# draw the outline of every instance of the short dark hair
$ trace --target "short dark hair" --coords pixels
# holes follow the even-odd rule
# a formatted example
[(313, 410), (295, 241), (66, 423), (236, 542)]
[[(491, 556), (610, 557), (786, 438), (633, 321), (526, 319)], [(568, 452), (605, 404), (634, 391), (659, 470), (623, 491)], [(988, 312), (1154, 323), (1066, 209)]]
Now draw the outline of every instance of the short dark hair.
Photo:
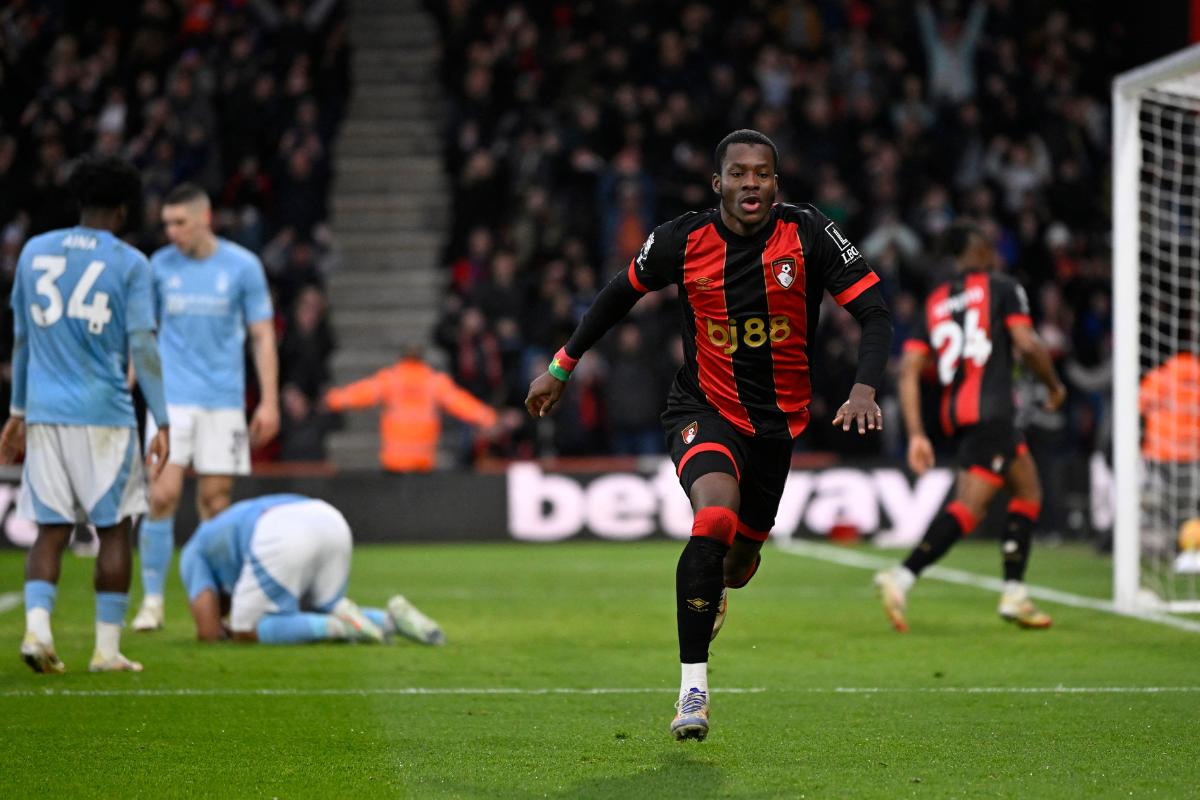
[(131, 217), (140, 209), (142, 186), (140, 173), (128, 162), (112, 156), (86, 156), (77, 163), (68, 180), (67, 189), (80, 205), (81, 210), (114, 210), (123, 206)]
[(985, 235), (981, 227), (977, 224), (969, 220), (958, 220), (949, 226), (942, 236), (942, 250), (944, 254), (954, 258), (960, 258), (971, 245), (972, 237), (977, 236), (984, 237)]
[(772, 140), (762, 133), (751, 129), (739, 129), (728, 134), (718, 144), (714, 152), (714, 168), (718, 174), (722, 172), (724, 159), (729, 146), (740, 143), (768, 146), (773, 154), (773, 171), (778, 171), (779, 155), (778, 149)]
[(199, 200), (209, 200), (208, 196), (204, 189), (196, 184), (189, 182), (184, 182), (171, 189), (166, 195), (163, 200), (163, 205), (177, 205), (190, 203)]

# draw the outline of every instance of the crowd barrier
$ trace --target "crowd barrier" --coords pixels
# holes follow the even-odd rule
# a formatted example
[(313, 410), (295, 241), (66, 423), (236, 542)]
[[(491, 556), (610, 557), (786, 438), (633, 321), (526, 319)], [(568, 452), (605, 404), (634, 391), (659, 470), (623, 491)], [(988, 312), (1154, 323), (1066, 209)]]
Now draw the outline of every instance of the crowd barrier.
[[(440, 471), (427, 474), (390, 474), (366, 471), (304, 470), (251, 475), (235, 482), (235, 499), (288, 491), (324, 499), (343, 511), (358, 542), (441, 542), (496, 541), (554, 542), (578, 538), (629, 541), (652, 537), (686, 538), (690, 534), (691, 511), (669, 459), (653, 458), (511, 463), (480, 472)], [(946, 500), (953, 483), (953, 471), (938, 467), (916, 480), (894, 463), (828, 462), (816, 466), (802, 462), (791, 470), (772, 535), (826, 537), (831, 531), (867, 539), (880, 546), (905, 547), (915, 543)], [(1074, 525), (1075, 533), (1089, 535), (1110, 527), (1107, 468), (1099, 457), (1067, 471), (1082, 478), (1065, 488), (1074, 506), (1088, 506)], [(28, 547), (35, 535), (35, 526), (15, 513), (19, 471), (0, 472), (1, 545)], [(181, 544), (197, 526), (193, 479), (186, 480), (175, 529)], [(975, 536), (997, 535), (1004, 508), (998, 503)]]

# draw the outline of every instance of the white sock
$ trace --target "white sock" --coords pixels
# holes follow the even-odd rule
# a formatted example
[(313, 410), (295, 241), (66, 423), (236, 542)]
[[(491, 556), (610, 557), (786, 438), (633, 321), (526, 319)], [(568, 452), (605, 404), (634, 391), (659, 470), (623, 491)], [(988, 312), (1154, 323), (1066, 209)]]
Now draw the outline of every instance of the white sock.
[(96, 621), (96, 651), (102, 658), (109, 659), (113, 658), (120, 653), (120, 636), (122, 624), (108, 623)]
[(917, 577), (911, 570), (901, 564), (894, 569), (894, 573), (897, 583), (903, 592), (907, 593), (915, 583)]
[(43, 607), (35, 607), (27, 610), (26, 614), (27, 626), (27, 631), (32, 632), (41, 643), (49, 645), (54, 644), (50, 626), (50, 611)]
[(161, 610), (164, 605), (164, 596), (160, 594), (146, 594), (142, 601), (144, 606), (154, 606)]
[(1027, 592), (1023, 581), (1009, 580), (1005, 580), (1003, 586), (1003, 594), (1007, 597), (1018, 597), (1023, 598)]
[(707, 662), (698, 663), (681, 663), (681, 684), (679, 696), (680, 701), (691, 689), (695, 689), (708, 694)]

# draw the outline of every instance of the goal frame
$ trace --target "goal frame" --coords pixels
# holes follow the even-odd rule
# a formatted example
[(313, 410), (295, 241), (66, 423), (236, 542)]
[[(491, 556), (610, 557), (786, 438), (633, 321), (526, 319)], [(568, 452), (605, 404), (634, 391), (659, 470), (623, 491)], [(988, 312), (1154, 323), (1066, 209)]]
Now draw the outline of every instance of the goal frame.
[[(1140, 478), (1139, 350), (1140, 336), (1140, 276), (1139, 227), (1141, 210), (1139, 176), (1142, 163), (1142, 142), (1139, 125), (1140, 93), (1200, 71), (1200, 43), (1118, 75), (1113, 82), (1112, 94), (1113, 178), (1112, 188), (1113, 248), (1113, 401), (1114, 526), (1113, 531), (1113, 601), (1117, 610), (1131, 614), (1147, 610), (1139, 600), (1141, 581)], [(1170, 602), (1164, 610), (1180, 612), (1200, 612), (1200, 602)]]

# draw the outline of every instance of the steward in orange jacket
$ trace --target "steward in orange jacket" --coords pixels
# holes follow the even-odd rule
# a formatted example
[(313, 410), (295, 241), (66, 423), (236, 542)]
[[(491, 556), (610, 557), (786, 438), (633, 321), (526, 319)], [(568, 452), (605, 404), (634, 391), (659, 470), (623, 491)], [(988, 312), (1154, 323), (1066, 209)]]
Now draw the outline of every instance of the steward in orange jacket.
[(440, 412), (444, 411), (464, 421), (480, 427), (492, 427), (498, 419), (495, 411), (455, 384), (449, 376), (433, 369), (417, 353), (409, 351), (395, 364), (381, 370), (372, 376), (328, 391), (325, 400), (331, 411), (339, 411), (383, 405), (380, 427), (381, 442), (380, 461), (385, 470), (399, 472), (430, 471), (435, 467), (437, 445), (441, 426)]
[(1187, 352), (1180, 352), (1143, 376), (1140, 387), (1139, 406), (1145, 418), (1145, 427), (1142, 451), (1145, 459), (1160, 462), (1187, 462), (1200, 461), (1200, 356)]

